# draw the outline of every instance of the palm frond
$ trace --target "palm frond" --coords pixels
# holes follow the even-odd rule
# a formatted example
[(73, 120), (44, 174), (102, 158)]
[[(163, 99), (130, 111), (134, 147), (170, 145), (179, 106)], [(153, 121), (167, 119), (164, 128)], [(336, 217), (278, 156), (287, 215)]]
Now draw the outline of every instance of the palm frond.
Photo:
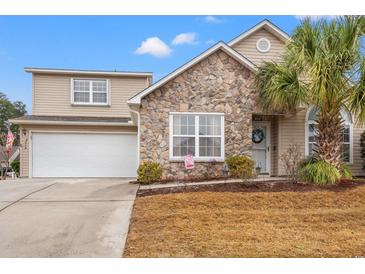
[(357, 122), (361, 124), (365, 124), (365, 59), (363, 59), (360, 70), (359, 71), (359, 75), (357, 83), (352, 85), (349, 91), (348, 103), (350, 111), (355, 114), (356, 114)]
[(260, 100), (263, 109), (278, 112), (293, 112), (300, 104), (307, 104), (307, 89), (305, 84), (301, 79), (299, 72), (296, 70), (288, 68), (285, 64), (281, 64), (269, 62), (265, 62), (260, 68), (257, 75), (256, 80), (257, 87), (259, 88)]

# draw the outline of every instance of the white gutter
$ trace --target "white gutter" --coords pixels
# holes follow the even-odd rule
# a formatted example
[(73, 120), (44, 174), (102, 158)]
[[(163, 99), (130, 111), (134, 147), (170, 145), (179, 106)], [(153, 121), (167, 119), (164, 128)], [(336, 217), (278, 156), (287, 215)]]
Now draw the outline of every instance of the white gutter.
[(148, 72), (129, 72), (107, 71), (86, 70), (82, 70), (55, 69), (39, 68), (30, 68), (26, 67), (25, 69), (24, 67), (25, 72), (34, 73), (39, 73), (60, 74), (69, 74), (90, 75), (102, 75), (106, 76), (109, 75), (114, 76), (112, 75), (119, 76), (125, 76), (146, 77), (152, 77), (154, 73)]
[(135, 114), (137, 115), (137, 166), (139, 166), (140, 162), (140, 113), (137, 111), (130, 108), (130, 111)]
[(14, 124), (33, 125), (74, 125), (95, 126), (136, 126), (129, 122), (125, 123), (121, 122), (90, 122), (70, 121), (53, 121), (33, 120), (10, 120), (8, 121)]

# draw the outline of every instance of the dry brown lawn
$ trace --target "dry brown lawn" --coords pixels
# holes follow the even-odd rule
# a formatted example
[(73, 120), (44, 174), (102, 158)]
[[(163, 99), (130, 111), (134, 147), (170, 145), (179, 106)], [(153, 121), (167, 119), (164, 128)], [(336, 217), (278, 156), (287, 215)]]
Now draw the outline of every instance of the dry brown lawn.
[(210, 192), (195, 192), (148, 196), (137, 198), (135, 204), (124, 256), (129, 257), (350, 257), (365, 256), (365, 185), (337, 192), (328, 190), (307, 192), (258, 192), (254, 193)]

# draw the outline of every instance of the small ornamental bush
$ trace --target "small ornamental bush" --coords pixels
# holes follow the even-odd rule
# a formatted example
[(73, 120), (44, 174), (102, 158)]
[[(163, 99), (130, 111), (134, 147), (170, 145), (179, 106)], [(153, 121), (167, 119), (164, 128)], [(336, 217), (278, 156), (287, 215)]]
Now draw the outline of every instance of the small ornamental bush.
[(20, 162), (18, 161), (14, 161), (11, 163), (11, 167), (14, 172), (19, 175), (20, 169)]
[(313, 162), (310, 162), (302, 165), (300, 172), (302, 179), (308, 182), (320, 185), (336, 184), (341, 178), (341, 174), (339, 170), (334, 166), (330, 164), (323, 161), (317, 161)]
[(341, 166), (340, 175), (341, 173), (341, 178), (345, 179), (349, 179), (349, 180), (353, 178), (352, 174), (348, 166), (344, 164)]
[(158, 181), (162, 176), (163, 170), (160, 164), (150, 161), (145, 161), (140, 164), (137, 170), (137, 180), (142, 184), (149, 184), (153, 182)]
[(243, 180), (248, 179), (253, 177), (254, 162), (249, 156), (243, 155), (237, 155), (235, 156), (227, 157), (226, 162), (231, 176), (242, 179)]
[(284, 169), (288, 178), (291, 183), (297, 183), (298, 179), (299, 168), (303, 157), (301, 152), (296, 144), (290, 144), (288, 148), (285, 152), (280, 155), (280, 159), (282, 163)]

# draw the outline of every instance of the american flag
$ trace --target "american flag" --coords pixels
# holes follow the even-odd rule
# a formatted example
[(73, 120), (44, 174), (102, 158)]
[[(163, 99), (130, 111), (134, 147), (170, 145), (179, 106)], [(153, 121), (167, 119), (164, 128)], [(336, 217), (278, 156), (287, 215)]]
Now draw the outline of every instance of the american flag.
[(6, 138), (6, 143), (5, 150), (8, 154), (10, 153), (12, 149), (13, 143), (16, 137), (11, 131), (9, 128)]

